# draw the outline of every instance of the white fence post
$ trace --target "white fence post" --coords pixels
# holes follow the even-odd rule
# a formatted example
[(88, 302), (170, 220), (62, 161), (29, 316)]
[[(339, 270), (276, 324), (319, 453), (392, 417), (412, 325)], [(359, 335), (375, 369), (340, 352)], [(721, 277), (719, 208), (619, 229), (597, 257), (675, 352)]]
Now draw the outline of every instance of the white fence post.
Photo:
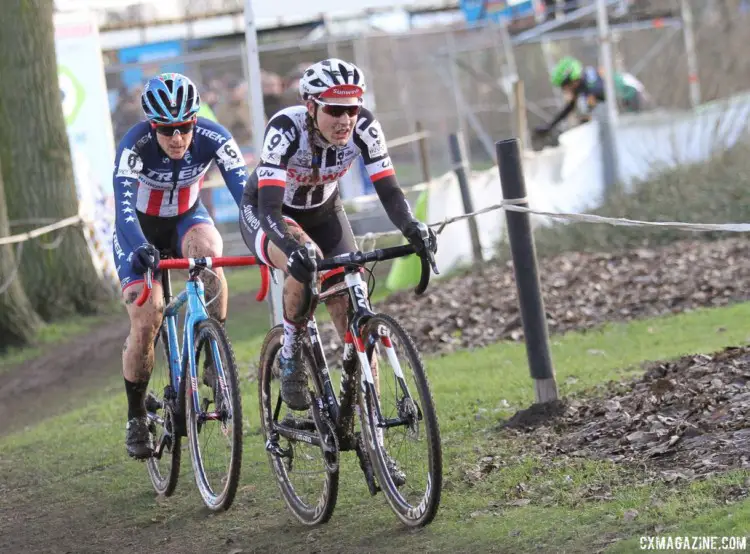
[[(258, 160), (262, 151), (265, 128), (265, 116), (259, 55), (258, 49), (257, 34), (252, 6), (252, 0), (245, 0), (245, 17), (246, 27), (245, 31), (247, 64), (249, 78), (248, 85), (249, 103), (251, 114), (253, 141), (255, 154)], [(270, 282), (270, 293), (268, 297), (272, 326), (283, 322), (283, 273), (275, 272), (281, 277), (278, 283)]]

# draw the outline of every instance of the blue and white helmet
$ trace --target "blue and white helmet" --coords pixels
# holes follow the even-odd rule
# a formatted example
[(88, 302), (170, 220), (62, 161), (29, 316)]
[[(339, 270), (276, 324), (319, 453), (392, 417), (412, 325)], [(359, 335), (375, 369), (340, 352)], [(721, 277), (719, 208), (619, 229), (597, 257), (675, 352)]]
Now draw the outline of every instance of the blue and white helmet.
[(142, 108), (148, 120), (155, 124), (179, 124), (188, 122), (195, 118), (200, 108), (200, 96), (194, 83), (184, 75), (177, 73), (164, 73), (156, 77), (152, 78), (146, 83), (141, 96)]

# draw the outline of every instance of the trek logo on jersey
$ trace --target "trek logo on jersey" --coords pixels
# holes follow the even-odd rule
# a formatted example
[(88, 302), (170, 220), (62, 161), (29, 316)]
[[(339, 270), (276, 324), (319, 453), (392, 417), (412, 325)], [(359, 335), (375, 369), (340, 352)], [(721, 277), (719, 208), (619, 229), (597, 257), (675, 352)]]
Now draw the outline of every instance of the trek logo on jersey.
[(217, 132), (201, 126), (197, 126), (195, 129), (195, 132), (203, 136), (205, 136), (212, 140), (219, 142), (221, 144), (227, 142), (227, 138)]
[(141, 148), (147, 144), (151, 139), (151, 134), (149, 133), (140, 138), (135, 145), (139, 148)]
[(113, 244), (116, 256), (117, 256), (118, 260), (124, 257), (124, 253), (122, 248), (117, 237), (116, 233), (114, 234), (113, 235)]
[[(207, 171), (209, 164), (200, 164), (193, 166), (188, 166), (179, 171), (177, 178), (178, 184), (186, 184), (185, 181), (190, 181), (190, 185)], [(165, 183), (172, 184), (173, 178), (173, 171), (159, 171), (148, 169), (141, 178), (149, 184), (156, 183)]]

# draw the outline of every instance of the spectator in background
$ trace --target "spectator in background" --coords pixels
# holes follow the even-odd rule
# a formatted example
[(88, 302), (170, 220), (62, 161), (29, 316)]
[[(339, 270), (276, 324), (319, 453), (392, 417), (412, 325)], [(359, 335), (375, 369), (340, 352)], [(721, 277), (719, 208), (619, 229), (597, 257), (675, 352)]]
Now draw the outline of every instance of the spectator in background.
[[(555, 18), (556, 6), (557, 0), (545, 0), (546, 16), (547, 21), (551, 20)], [(562, 5), (562, 12), (566, 15), (574, 10), (578, 9), (578, 0), (563, 0)]]
[(264, 110), (266, 118), (264, 125), (268, 119), (279, 111), (284, 107), (282, 96), (284, 89), (284, 83), (282, 78), (278, 75), (274, 73), (262, 70), (261, 73), (261, 78), (264, 106)]
[(223, 94), (218, 94), (219, 99), (214, 109), (217, 119), (223, 123), (241, 146), (246, 146), (250, 144), (251, 140), (251, 131), (250, 112), (247, 100), (247, 82), (230, 81)]
[(113, 130), (116, 136), (121, 136), (133, 125), (142, 119), (142, 115), (140, 103), (140, 86), (128, 89), (123, 86), (119, 90), (119, 97), (115, 111), (112, 115)]
[(300, 103), (299, 88), (299, 81), (307, 68), (312, 65), (312, 62), (303, 62), (294, 67), (292, 70), (285, 75), (283, 85), (283, 91), (281, 99), (284, 108), (297, 105)]

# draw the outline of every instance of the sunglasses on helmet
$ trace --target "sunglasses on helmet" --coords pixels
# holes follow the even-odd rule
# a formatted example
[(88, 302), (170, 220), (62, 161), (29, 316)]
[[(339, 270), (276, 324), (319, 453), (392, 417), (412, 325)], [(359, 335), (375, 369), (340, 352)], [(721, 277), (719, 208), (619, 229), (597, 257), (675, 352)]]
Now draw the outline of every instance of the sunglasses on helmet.
[(196, 121), (195, 119), (185, 123), (177, 124), (152, 124), (152, 127), (158, 134), (166, 136), (173, 136), (178, 133), (183, 135), (191, 132), (195, 129)]
[(311, 98), (316, 104), (320, 106), (323, 113), (335, 118), (338, 118), (345, 114), (350, 117), (354, 117), (358, 115), (361, 109), (361, 104), (351, 105), (353, 104), (334, 104), (323, 102), (314, 97)]

